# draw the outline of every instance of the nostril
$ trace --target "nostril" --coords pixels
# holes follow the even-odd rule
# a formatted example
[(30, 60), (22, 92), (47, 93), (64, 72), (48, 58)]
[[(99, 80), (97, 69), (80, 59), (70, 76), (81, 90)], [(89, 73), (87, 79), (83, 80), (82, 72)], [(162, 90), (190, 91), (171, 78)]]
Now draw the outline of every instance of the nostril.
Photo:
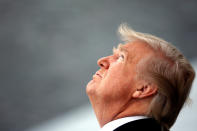
[(106, 62), (102, 62), (101, 64), (100, 62), (100, 67), (105, 68), (105, 69), (109, 68), (109, 64)]
[(100, 58), (97, 62), (98, 65), (103, 68), (108, 68), (108, 57), (102, 57), (104, 58)]
[(104, 66), (101, 62), (100, 65), (101, 67), (105, 67)]

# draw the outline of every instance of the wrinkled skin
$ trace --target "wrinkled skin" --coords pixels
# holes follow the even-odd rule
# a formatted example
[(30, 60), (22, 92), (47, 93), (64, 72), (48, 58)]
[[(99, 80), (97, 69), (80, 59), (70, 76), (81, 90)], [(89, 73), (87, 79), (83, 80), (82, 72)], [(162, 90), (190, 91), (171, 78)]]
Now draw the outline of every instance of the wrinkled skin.
[[(136, 94), (137, 88), (144, 82), (138, 81), (137, 82), (135, 78), (136, 74), (136, 66), (138, 62), (144, 58), (154, 54), (153, 50), (146, 43), (139, 41), (134, 41), (136, 42), (128, 43), (122, 45), (115, 49), (113, 54), (109, 56), (99, 59), (97, 63), (101, 68), (93, 75), (93, 79), (87, 84), (86, 91), (101, 127), (108, 122), (118, 118), (128, 116), (140, 114), (140, 112), (137, 114), (135, 108), (131, 106), (133, 100), (137, 98), (139, 93), (137, 91), (137, 97), (134, 98), (134, 94)], [(140, 111), (140, 107), (138, 104), (139, 110)], [(142, 107), (145, 108), (147, 107)]]

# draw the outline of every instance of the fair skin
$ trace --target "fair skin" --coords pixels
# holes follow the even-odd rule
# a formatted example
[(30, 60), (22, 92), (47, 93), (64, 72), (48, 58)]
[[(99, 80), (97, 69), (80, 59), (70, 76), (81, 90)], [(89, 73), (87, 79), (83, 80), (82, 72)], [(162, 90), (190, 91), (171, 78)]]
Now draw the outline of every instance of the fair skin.
[(135, 41), (131, 43), (127, 43), (123, 45), (119, 45), (117, 49), (114, 49), (113, 54), (109, 56), (101, 58), (97, 62), (100, 68), (95, 74), (92, 79), (87, 85), (86, 91), (89, 97), (91, 103), (96, 115), (98, 121), (101, 127), (102, 127), (107, 123), (113, 120), (129, 116), (144, 115), (146, 114), (149, 105), (152, 98), (157, 92), (157, 86), (152, 83), (143, 80), (139, 80), (135, 79), (136, 77), (136, 66), (140, 60), (146, 57), (154, 57), (155, 55), (154, 50), (145, 43), (141, 41)]

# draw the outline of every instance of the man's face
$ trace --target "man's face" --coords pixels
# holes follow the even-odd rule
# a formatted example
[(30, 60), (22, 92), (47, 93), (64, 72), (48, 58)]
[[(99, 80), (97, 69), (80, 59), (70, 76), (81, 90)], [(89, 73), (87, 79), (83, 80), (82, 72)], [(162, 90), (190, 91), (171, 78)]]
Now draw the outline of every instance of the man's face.
[(97, 62), (100, 67), (100, 69), (93, 75), (93, 79), (88, 83), (86, 90), (87, 93), (93, 106), (93, 108), (97, 108), (97, 106), (101, 106), (100, 108), (103, 106), (112, 106), (116, 105), (119, 107), (123, 106), (132, 98), (132, 94), (135, 90), (135, 86), (136, 82), (135, 78), (136, 74), (136, 64), (143, 58), (151, 54), (152, 50), (148, 47), (146, 43), (141, 42), (137, 41), (139, 42), (128, 43), (124, 45), (119, 45), (118, 48), (113, 50), (113, 54), (110, 56), (104, 57), (98, 60), (98, 62)]

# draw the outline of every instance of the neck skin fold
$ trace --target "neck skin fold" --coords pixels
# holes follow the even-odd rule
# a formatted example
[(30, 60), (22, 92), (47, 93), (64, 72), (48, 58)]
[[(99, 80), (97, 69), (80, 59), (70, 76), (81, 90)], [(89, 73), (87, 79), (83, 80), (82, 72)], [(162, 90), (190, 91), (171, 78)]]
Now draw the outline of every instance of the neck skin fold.
[(119, 104), (113, 105), (107, 105), (102, 106), (102, 109), (97, 107), (98, 108), (94, 108), (94, 104), (93, 106), (97, 119), (101, 128), (106, 124), (111, 121), (126, 117), (133, 116), (146, 116), (148, 110), (149, 104), (151, 100), (150, 98), (145, 98), (147, 99), (139, 100), (132, 100), (120, 108), (117, 105)]

